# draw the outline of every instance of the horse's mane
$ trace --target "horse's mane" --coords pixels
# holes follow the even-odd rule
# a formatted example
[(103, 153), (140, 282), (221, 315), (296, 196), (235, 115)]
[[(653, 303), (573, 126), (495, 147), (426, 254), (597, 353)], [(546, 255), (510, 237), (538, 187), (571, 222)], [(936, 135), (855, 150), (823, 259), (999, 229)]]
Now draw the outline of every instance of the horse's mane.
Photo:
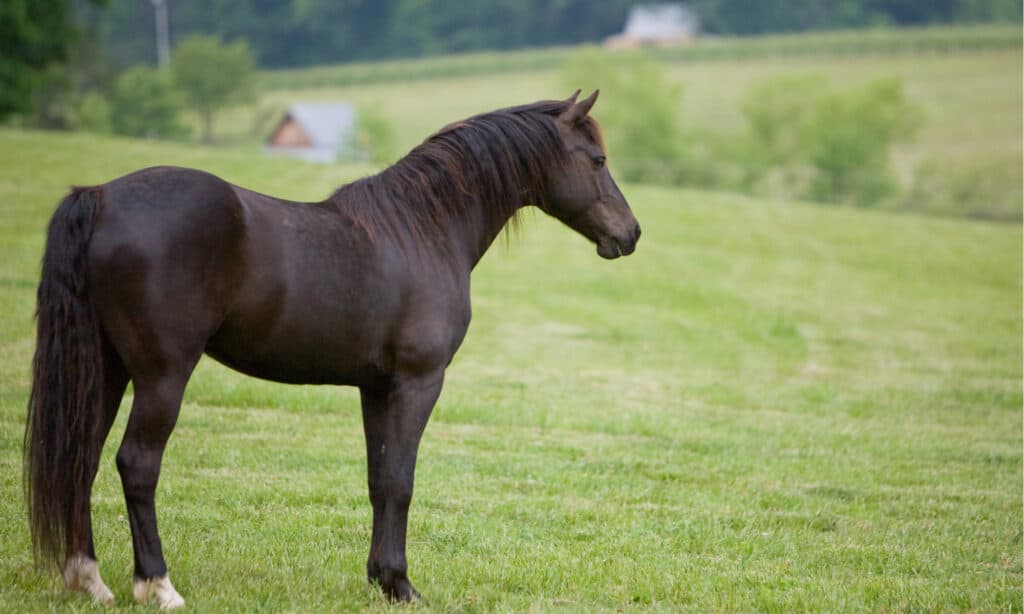
[[(507, 221), (514, 226), (519, 208), (525, 204), (542, 205), (542, 189), (550, 173), (564, 168), (569, 156), (562, 146), (555, 119), (570, 107), (571, 101), (545, 101), (483, 113), (448, 125), (428, 138), (398, 162), (374, 176), (367, 177), (341, 187), (328, 200), (344, 210), (373, 236), (383, 232), (401, 238), (410, 235), (422, 244), (446, 241), (445, 223), (470, 206), (480, 206), (487, 229), (496, 233)], [(596, 123), (588, 117), (583, 126), (599, 144), (600, 134)]]

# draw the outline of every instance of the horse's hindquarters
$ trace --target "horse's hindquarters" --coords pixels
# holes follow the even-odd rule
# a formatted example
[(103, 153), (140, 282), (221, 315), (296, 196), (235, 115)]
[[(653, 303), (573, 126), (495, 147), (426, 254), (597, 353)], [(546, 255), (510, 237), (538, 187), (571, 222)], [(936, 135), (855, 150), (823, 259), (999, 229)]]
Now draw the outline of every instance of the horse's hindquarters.
[(104, 199), (89, 249), (90, 288), (103, 329), (131, 374), (173, 372), (201, 355), (209, 336), (219, 327), (242, 282), (244, 226), (239, 203), (227, 183), (208, 174), (176, 168), (155, 168), (123, 177), (104, 186)]

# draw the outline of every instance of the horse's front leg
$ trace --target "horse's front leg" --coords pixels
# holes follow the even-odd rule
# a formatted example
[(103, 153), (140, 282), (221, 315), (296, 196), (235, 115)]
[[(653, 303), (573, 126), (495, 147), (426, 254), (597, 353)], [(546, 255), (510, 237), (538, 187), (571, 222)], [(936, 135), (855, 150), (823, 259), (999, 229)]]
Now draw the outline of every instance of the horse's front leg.
[(367, 572), (370, 582), (378, 583), (391, 600), (408, 601), (420, 598), (407, 576), (406, 541), (408, 511), (412, 496), (417, 449), (423, 432), (443, 384), (443, 368), (428, 374), (410, 377), (396, 376), (387, 387), (381, 389), (361, 388), (361, 398), (367, 449), (369, 494), (373, 509), (373, 529), (371, 546), (367, 564)]

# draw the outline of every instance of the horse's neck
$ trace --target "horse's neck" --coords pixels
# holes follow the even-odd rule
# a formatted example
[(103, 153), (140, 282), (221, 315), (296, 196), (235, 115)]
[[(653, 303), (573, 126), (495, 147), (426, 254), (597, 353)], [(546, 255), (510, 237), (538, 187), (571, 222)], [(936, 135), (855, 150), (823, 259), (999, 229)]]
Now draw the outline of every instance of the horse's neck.
[(451, 222), (456, 233), (456, 250), (461, 244), (465, 259), (470, 269), (474, 268), (508, 223), (515, 214), (507, 216), (502, 219), (495, 219), (492, 213), (486, 210), (487, 203), (481, 203), (478, 199), (474, 199), (461, 208), (461, 214), (452, 217)]
[[(494, 203), (485, 202), (477, 193), (461, 194), (462, 201), (447, 203), (451, 208), (448, 214), (440, 218), (440, 224), (446, 237), (446, 241), (437, 241), (426, 247), (434, 251), (442, 258), (450, 260), (454, 258), (460, 265), (465, 266), (467, 274), (473, 269), (506, 226), (522, 206), (522, 202), (511, 208), (498, 206)], [(474, 184), (486, 179), (475, 178)]]
[[(492, 202), (487, 201), (508, 196), (486, 187), (501, 184), (500, 178), (484, 176), (460, 176), (458, 184), (442, 174), (432, 174), (432, 181), (422, 181), (428, 176), (404, 159), (380, 174), (352, 184), (355, 189), (343, 188), (336, 195), (362, 200), (382, 208), (401, 208), (378, 213), (390, 220), (393, 231), (412, 235), (407, 240), (424, 254), (433, 253), (446, 260), (455, 260), (469, 272), (473, 269), (493, 242), (532, 194), (537, 192), (539, 186), (525, 185), (517, 192), (518, 202), (511, 200)], [(419, 214), (412, 215), (399, 210), (407, 208), (418, 209)], [(460, 173), (460, 169), (447, 169), (452, 173)], [(477, 190), (467, 190), (467, 186), (478, 186)], [(529, 184), (534, 179), (522, 177)]]

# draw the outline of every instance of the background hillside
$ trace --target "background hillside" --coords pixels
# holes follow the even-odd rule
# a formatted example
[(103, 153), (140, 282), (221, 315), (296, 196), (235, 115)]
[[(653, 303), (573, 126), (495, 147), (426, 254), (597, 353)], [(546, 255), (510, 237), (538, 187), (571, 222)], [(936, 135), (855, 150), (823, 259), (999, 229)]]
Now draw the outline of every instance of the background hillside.
[[(1019, 46), (1004, 49), (941, 53), (835, 53), (821, 52), (790, 56), (767, 53), (762, 57), (707, 59), (665, 58), (663, 65), (666, 78), (684, 87), (677, 114), (687, 129), (739, 134), (743, 122), (739, 102), (748, 87), (762, 80), (783, 76), (819, 75), (836, 85), (861, 84), (880, 77), (896, 77), (903, 81), (908, 97), (925, 108), (925, 121), (918, 139), (900, 148), (898, 155), (908, 172), (924, 156), (945, 154), (967, 158), (1009, 156), (1021, 151), (1021, 54)], [(398, 150), (405, 152), (454, 118), (537, 99), (563, 97), (571, 93), (563, 69), (573, 50), (457, 57), (463, 63), (494, 61), (506, 65), (468, 70), (446, 58), (378, 64), (360, 64), (261, 73), (266, 90), (257, 109), (241, 107), (224, 119), (224, 138), (251, 143), (259, 142), (280, 110), (293, 100), (351, 100), (358, 105), (376, 107), (394, 123)], [(838, 39), (834, 36), (781, 39), (811, 45), (815, 38)], [(603, 86), (599, 77), (576, 87), (593, 89)], [(409, 76), (427, 74), (426, 80)]]

